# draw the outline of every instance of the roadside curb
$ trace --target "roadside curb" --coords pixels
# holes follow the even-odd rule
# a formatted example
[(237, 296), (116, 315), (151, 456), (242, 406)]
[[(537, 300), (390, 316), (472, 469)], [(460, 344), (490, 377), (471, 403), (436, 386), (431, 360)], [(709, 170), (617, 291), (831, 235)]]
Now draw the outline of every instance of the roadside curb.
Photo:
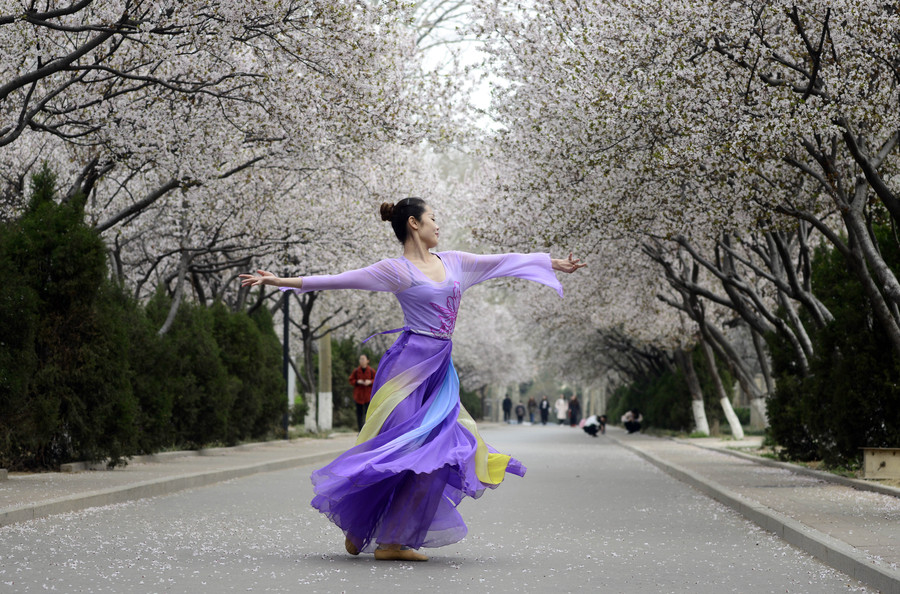
[(128, 485), (59, 498), (31, 505), (18, 506), (0, 509), (0, 527), (57, 514), (79, 511), (89, 508), (126, 502), (140, 499), (168, 494), (187, 489), (205, 486), (229, 480), (266, 472), (281, 470), (329, 461), (344, 451), (344, 448), (330, 451), (284, 458), (226, 469), (191, 473), (136, 483)]
[(687, 484), (715, 500), (733, 509), (762, 528), (775, 534), (792, 545), (810, 554), (830, 566), (886, 594), (900, 594), (900, 572), (875, 565), (864, 555), (851, 546), (788, 517), (759, 503), (746, 498), (713, 481), (707, 479), (607, 434), (608, 438), (618, 445), (631, 451), (678, 480)]
[(900, 488), (842, 476), (823, 471), (807, 468), (801, 465), (789, 463), (753, 455), (733, 449), (722, 448), (693, 443), (689, 441), (680, 439), (672, 439), (677, 443), (723, 453), (766, 466), (784, 469), (795, 473), (854, 488), (858, 490), (874, 492), (900, 498)]
[[(132, 456), (127, 459), (127, 463), (156, 463), (178, 458), (198, 456), (207, 456), (218, 455), (234, 451), (246, 451), (262, 446), (272, 445), (271, 440), (261, 442), (252, 442), (235, 446), (210, 448), (203, 448), (196, 450), (182, 450), (162, 452), (145, 455)], [(106, 462), (88, 462), (83, 461), (60, 464), (60, 472), (67, 473), (108, 470)]]

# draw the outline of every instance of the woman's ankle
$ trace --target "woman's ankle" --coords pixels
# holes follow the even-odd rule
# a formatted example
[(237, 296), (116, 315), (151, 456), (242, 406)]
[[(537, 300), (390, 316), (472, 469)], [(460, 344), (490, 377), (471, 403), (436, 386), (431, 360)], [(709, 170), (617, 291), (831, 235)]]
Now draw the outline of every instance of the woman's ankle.
[(383, 550), (394, 551), (398, 551), (402, 549), (402, 545), (398, 544), (379, 544), (378, 547), (379, 548)]

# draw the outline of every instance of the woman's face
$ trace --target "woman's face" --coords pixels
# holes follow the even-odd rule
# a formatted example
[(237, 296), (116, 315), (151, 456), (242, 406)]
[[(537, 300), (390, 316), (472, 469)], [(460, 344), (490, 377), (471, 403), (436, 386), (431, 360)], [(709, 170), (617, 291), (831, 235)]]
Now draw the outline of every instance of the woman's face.
[(429, 249), (436, 247), (438, 245), (439, 233), (439, 226), (437, 225), (435, 216), (430, 206), (426, 206), (420, 220), (416, 221), (417, 229), (415, 231), (418, 236)]

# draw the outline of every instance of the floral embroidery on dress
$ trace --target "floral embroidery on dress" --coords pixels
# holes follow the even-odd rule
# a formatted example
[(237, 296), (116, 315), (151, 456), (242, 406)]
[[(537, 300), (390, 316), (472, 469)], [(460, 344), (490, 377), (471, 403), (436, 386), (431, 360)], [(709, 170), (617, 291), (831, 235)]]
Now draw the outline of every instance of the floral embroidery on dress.
[(453, 285), (453, 293), (447, 298), (445, 307), (433, 302), (428, 303), (437, 313), (441, 321), (440, 328), (429, 327), (432, 335), (439, 338), (451, 338), (454, 329), (461, 298), (460, 284), (457, 280)]

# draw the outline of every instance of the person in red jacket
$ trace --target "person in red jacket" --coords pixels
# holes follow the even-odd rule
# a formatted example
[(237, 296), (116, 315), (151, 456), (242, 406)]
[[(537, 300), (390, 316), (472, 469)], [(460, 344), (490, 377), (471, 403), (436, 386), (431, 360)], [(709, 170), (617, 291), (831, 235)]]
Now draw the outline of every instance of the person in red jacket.
[(371, 400), (372, 386), (376, 370), (369, 365), (368, 357), (364, 354), (359, 357), (359, 366), (352, 373), (349, 379), (350, 384), (353, 386), (353, 397), (356, 404), (356, 411), (358, 426), (358, 430), (361, 430), (366, 418), (368, 407)]

